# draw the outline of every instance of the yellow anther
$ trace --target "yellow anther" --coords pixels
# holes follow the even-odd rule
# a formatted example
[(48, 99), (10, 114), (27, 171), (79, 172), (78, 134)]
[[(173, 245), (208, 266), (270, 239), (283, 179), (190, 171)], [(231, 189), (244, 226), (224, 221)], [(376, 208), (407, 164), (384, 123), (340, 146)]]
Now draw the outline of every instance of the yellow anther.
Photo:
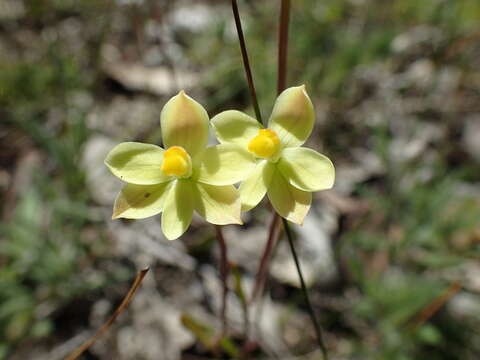
[(166, 150), (163, 154), (163, 161), (161, 167), (161, 171), (166, 175), (172, 175), (180, 177), (186, 177), (190, 176), (192, 168), (191, 159), (190, 155), (185, 151), (183, 147), (177, 146), (172, 146)]
[(261, 129), (258, 134), (249, 142), (248, 146), (248, 150), (253, 153), (260, 157), (265, 158), (269, 158), (273, 156), (278, 152), (280, 145), (280, 141), (276, 133), (269, 129)]

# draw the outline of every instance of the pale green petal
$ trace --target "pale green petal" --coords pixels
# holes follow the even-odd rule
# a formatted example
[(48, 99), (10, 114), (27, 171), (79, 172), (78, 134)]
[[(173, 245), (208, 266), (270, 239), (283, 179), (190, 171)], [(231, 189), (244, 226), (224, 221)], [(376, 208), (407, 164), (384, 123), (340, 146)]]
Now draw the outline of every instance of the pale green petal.
[(262, 127), (257, 120), (239, 111), (233, 110), (229, 110), (221, 113), (212, 118), (211, 122), (216, 134), (216, 136), (220, 143), (234, 143), (246, 148), (250, 140), (256, 136)]
[(332, 188), (335, 180), (335, 170), (333, 165), (329, 158), (311, 149), (299, 147), (297, 148), (288, 148), (284, 150), (278, 163), (278, 167), (286, 180), (292, 185), (301, 190), (308, 191), (318, 191)]
[(152, 144), (148, 144), (133, 142), (125, 142), (116, 146), (110, 151), (105, 160), (105, 164), (115, 176), (126, 182), (135, 184), (146, 185), (158, 184), (169, 180), (171, 178), (164, 175), (161, 171), (161, 166), (163, 159), (163, 154), (164, 150), (160, 147)]
[(189, 180), (182, 180), (184, 179), (175, 181), (165, 200), (161, 223), (162, 230), (166, 238), (170, 240), (176, 239), (184, 233), (190, 225), (193, 213), (193, 195), (192, 182)]
[(269, 122), (269, 128), (276, 132), (283, 146), (290, 147), (299, 146), (303, 144), (310, 135), (314, 126), (315, 115), (312, 103), (305, 89), (304, 85), (297, 87), (292, 87), (285, 90), (279, 95), (275, 103)]
[(255, 169), (245, 181), (241, 183), (239, 189), (242, 206), (242, 211), (248, 211), (258, 205), (265, 195), (272, 179), (272, 176), (275, 171), (275, 165), (266, 160), (262, 160), (257, 165)]
[(232, 144), (222, 144), (207, 148), (199, 158), (196, 167), (194, 176), (197, 181), (212, 185), (230, 185), (241, 181), (245, 179), (255, 167), (256, 163), (255, 157), (249, 152), (238, 145)]
[(120, 218), (137, 219), (146, 218), (158, 214), (162, 211), (166, 197), (171, 186), (171, 182), (167, 182), (155, 185), (147, 185), (127, 184), (122, 189), (115, 200), (112, 219)]
[(289, 184), (283, 177), (280, 171), (276, 169), (267, 193), (270, 201), (272, 205), (279, 215), (296, 224), (303, 224), (303, 221), (309, 210), (312, 198), (310, 192), (306, 192), (298, 189)]
[(177, 145), (183, 147), (192, 157), (201, 151), (206, 147), (208, 140), (208, 129), (209, 117), (203, 106), (181, 91), (179, 94), (173, 97), (166, 103), (161, 112), (161, 126), (163, 143), (166, 148)]
[(194, 207), (196, 211), (210, 223), (219, 225), (234, 224), (242, 224), (240, 214), (241, 204), (237, 189), (233, 185), (221, 186), (217, 186), (199, 183), (197, 183), (193, 185), (194, 187)]

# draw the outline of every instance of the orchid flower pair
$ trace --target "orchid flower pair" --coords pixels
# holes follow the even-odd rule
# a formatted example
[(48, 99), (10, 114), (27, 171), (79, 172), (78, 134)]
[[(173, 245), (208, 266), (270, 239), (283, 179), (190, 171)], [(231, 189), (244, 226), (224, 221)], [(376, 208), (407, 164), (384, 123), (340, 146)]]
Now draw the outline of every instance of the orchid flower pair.
[[(264, 129), (255, 119), (239, 111), (229, 110), (216, 115), (211, 121), (220, 144), (208, 147), (209, 117), (204, 108), (182, 91), (167, 102), (162, 110), (160, 118), (164, 149), (156, 145), (133, 142), (122, 143), (113, 148), (105, 159), (105, 163), (114, 175), (127, 183), (120, 192), (115, 201), (112, 218), (141, 219), (162, 213), (161, 227), (166, 238), (172, 240), (181, 236), (189, 228), (194, 210), (208, 222), (219, 225), (242, 224), (240, 211), (248, 211), (257, 205), (266, 194), (278, 214), (294, 223), (301, 224), (311, 205), (311, 192), (331, 188), (334, 182), (335, 172), (332, 162), (326, 157), (311, 149), (301, 147), (311, 133), (315, 118), (313, 106), (303, 86), (286, 89), (276, 100), (268, 125), (268, 129)], [(238, 189), (233, 184), (241, 183)]]

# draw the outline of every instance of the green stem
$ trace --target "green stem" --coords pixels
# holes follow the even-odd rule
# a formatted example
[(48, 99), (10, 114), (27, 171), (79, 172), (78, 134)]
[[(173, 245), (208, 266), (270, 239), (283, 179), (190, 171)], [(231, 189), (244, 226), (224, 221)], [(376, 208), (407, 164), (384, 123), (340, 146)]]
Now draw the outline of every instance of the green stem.
[(289, 244), (290, 248), (300, 280), (301, 285), (301, 289), (305, 300), (310, 317), (314, 326), (318, 344), (322, 352), (324, 359), (328, 360), (328, 355), (326, 347), (324, 343), (321, 328), (315, 315), (315, 313), (310, 301), (309, 295), (307, 289), (303, 276), (300, 264), (294, 245), (293, 238), (289, 225), (288, 221), (284, 218), (282, 218), (284, 228)]
[(253, 77), (251, 70), (247, 51), (244, 37), (240, 18), (239, 13), (237, 2), (236, 0), (232, 0), (232, 9), (235, 21), (238, 36), (242, 57), (243, 63), (248, 84), (251, 96), (252, 103), (254, 107), (256, 118), (258, 122), (263, 123), (259, 105), (254, 84)]

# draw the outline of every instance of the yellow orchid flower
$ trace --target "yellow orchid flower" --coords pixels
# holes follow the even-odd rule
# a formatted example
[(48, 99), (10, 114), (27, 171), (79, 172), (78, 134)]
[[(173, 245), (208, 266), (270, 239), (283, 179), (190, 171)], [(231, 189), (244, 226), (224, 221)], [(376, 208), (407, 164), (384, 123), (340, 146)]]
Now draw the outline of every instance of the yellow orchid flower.
[(325, 156), (311, 149), (300, 147), (311, 134), (315, 118), (313, 106), (304, 86), (292, 87), (285, 90), (278, 96), (268, 123), (268, 129), (263, 129), (257, 120), (241, 112), (233, 110), (225, 111), (215, 116), (212, 121), (218, 140), (223, 144), (236, 144), (241, 146), (256, 157), (256, 167), (248, 178), (241, 184), (239, 188), (243, 211), (248, 211), (257, 205), (267, 193), (270, 201), (279, 215), (297, 224), (302, 224), (311, 204), (311, 192), (327, 189), (333, 187), (335, 176), (335, 170), (331, 161)]
[(209, 118), (207, 113), (201, 105), (182, 91), (165, 104), (160, 117), (163, 143), (166, 149), (156, 145), (133, 142), (121, 143), (113, 148), (105, 159), (105, 163), (114, 175), (127, 183), (120, 192), (115, 201), (112, 218), (140, 219), (162, 213), (161, 223), (163, 232), (168, 239), (173, 240), (182, 235), (190, 225), (194, 210), (212, 224), (242, 224), (240, 216), (241, 206), (238, 192), (233, 184), (244, 180), (254, 168), (254, 156), (245, 149), (233, 144), (223, 144), (207, 147)]

